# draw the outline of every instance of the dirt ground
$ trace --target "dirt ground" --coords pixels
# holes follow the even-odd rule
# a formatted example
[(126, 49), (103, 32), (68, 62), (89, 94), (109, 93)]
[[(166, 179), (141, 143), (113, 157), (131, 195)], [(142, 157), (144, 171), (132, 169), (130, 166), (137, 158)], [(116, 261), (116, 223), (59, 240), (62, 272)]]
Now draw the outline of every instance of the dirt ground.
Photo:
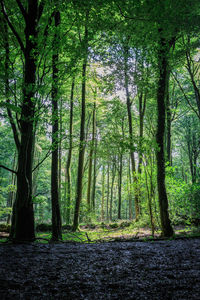
[(14, 245), (10, 244), (0, 244), (0, 299), (18, 299), (27, 300), (42, 299), (47, 300), (62, 299), (89, 299), (93, 300), (106, 299), (177, 299), (181, 300), (186, 299), (200, 299), (200, 239), (197, 238), (193, 239), (182, 239), (170, 241), (134, 242), (116, 242), (96, 244), (74, 244), (70, 243), (54, 244), (38, 244), (40, 243)]

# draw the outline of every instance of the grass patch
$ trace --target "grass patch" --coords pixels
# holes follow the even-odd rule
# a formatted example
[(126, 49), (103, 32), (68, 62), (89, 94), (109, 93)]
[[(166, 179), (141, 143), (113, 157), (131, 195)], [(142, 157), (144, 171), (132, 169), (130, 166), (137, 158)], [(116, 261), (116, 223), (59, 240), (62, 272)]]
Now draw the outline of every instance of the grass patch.
[[(151, 233), (151, 229), (147, 227), (139, 228), (138, 227), (134, 228), (132, 225), (128, 227), (122, 228), (119, 227), (115, 228), (106, 227), (102, 228), (103, 227), (97, 227), (94, 229), (83, 228), (76, 232), (72, 232), (64, 230), (62, 236), (64, 242), (69, 242), (90, 243), (94, 243), (110, 241), (117, 241), (140, 240), (147, 241), (159, 238), (161, 234), (161, 230), (157, 230), (153, 238)], [(181, 226), (173, 228), (175, 229), (175, 237), (200, 237), (200, 228), (194, 227), (185, 227)], [(47, 232), (39, 233), (36, 236), (50, 240), (51, 238), (51, 233)]]
[[(147, 241), (160, 238), (161, 231), (157, 228), (153, 237), (151, 230), (148, 226), (137, 226), (142, 224), (131, 222), (122, 221), (117, 223), (101, 223), (90, 226), (90, 224), (80, 224), (79, 231), (75, 232), (70, 231), (71, 227), (64, 225), (62, 234), (63, 242), (93, 243), (97, 243), (109, 241), (123, 241), (140, 240)], [(200, 237), (200, 226), (178, 225), (180, 226), (174, 226), (175, 236), (172, 238), (185, 238)], [(50, 227), (51, 225), (42, 224), (36, 229), (36, 234), (37, 242), (42, 243), (49, 243), (51, 240), (51, 232)], [(7, 227), (2, 226), (2, 230), (0, 230), (0, 243), (6, 242), (7, 236), (3, 237), (4, 235), (8, 235), (6, 232)]]

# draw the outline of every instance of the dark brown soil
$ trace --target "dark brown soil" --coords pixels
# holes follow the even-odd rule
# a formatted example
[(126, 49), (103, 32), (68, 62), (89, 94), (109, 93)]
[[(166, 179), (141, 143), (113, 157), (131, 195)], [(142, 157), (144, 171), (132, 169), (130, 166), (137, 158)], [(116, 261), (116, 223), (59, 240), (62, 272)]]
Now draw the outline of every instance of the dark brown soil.
[(18, 299), (27, 300), (42, 299), (46, 300), (63, 299), (89, 299), (93, 300), (106, 299), (160, 299), (177, 299), (181, 300), (188, 299), (200, 299), (200, 239), (197, 238), (193, 239), (188, 239), (168, 241), (140, 242), (117, 242), (98, 244), (74, 244), (70, 243), (56, 244), (21, 244), (17, 245), (7, 244), (0, 244), (0, 299)]

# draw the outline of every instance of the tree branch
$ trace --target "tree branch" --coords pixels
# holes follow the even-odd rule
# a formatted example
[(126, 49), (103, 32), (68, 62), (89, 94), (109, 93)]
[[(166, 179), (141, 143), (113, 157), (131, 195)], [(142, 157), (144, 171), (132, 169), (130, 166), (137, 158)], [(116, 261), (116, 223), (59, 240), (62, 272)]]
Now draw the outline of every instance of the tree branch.
[[(51, 155), (53, 150), (52, 149), (51, 147), (43, 158), (32, 170), (33, 173), (47, 158)], [(71, 148), (75, 148), (79, 145), (75, 145)], [(64, 149), (67, 150), (69, 150), (69, 148)]]
[(2, 168), (15, 174), (17, 174), (17, 171), (15, 171), (3, 165), (0, 165), (0, 168)]
[(20, 144), (19, 138), (16, 125), (15, 125), (11, 110), (7, 107), (7, 112), (11, 126), (13, 133), (14, 138), (17, 149), (19, 150)]
[(193, 111), (194, 113), (195, 111), (195, 113), (200, 120), (200, 116), (198, 112), (198, 110), (197, 112), (191, 104), (187, 96), (184, 91), (184, 90), (179, 81), (173, 72), (172, 71), (172, 75), (177, 83), (184, 96), (184, 97), (186, 100), (188, 104)]
[(16, 1), (21, 12), (25, 20), (27, 20), (27, 16), (28, 16), (26, 11), (23, 6), (20, 0), (16, 0)]
[(33, 173), (47, 158), (51, 155), (52, 151), (50, 148), (44, 157), (32, 170)]
[(2, 12), (9, 26), (16, 38), (18, 42), (23, 53), (25, 54), (25, 48), (23, 43), (19, 35), (10, 21), (8, 16), (5, 10), (5, 9), (4, 5), (3, 0), (0, 0), (2, 9)]
[(44, 7), (44, 2), (45, 4), (44, 0), (42, 0), (39, 6), (38, 11), (38, 23), (42, 15)]
[(124, 14), (121, 8), (117, 3), (116, 6), (117, 6), (122, 17), (126, 19), (138, 21), (147, 21), (150, 22), (148, 21), (154, 22), (150, 19), (146, 19), (141, 17), (131, 17)]

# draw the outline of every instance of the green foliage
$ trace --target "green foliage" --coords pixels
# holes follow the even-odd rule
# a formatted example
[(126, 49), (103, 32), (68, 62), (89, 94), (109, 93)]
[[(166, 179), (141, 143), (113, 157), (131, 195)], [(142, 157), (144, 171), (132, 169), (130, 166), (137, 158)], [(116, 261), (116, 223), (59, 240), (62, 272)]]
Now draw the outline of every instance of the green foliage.
[(186, 224), (191, 224), (192, 220), (199, 219), (200, 217), (200, 213), (199, 209), (200, 205), (200, 200), (199, 196), (200, 192), (200, 186), (198, 183), (194, 184), (188, 183), (180, 179), (177, 179), (174, 175), (174, 171), (177, 169), (168, 167), (168, 174), (167, 178), (168, 190), (170, 209), (170, 213), (172, 221), (175, 224), (183, 223)]
[[(158, 149), (156, 142), (156, 130), (157, 112), (155, 108), (158, 73), (158, 59), (159, 41), (162, 35), (167, 44), (173, 44), (168, 56), (170, 73), (169, 100), (171, 135), (172, 167), (166, 167), (166, 180), (170, 214), (173, 224), (198, 222), (200, 215), (200, 175), (199, 168), (200, 162), (199, 147), (200, 129), (198, 105), (199, 77), (199, 0), (189, 1), (182, 0), (150, 1), (116, 1), (94, 1), (58, 1), (58, 9), (63, 13), (59, 29), (60, 40), (55, 42), (59, 54), (57, 90), (58, 94), (60, 165), (60, 202), (64, 224), (66, 220), (66, 164), (70, 146), (69, 133), (71, 82), (75, 80), (74, 98), (72, 160), (70, 172), (71, 178), (71, 187), (70, 220), (73, 220), (76, 191), (80, 119), (81, 112), (82, 64), (85, 53), (88, 49), (88, 60), (86, 82), (85, 158), (83, 176), (83, 186), (79, 222), (91, 229), (95, 229), (99, 226), (106, 230), (110, 228), (114, 229), (137, 228), (151, 225), (151, 216), (155, 226), (159, 227), (160, 220), (157, 190), (157, 177), (155, 153)], [(33, 126), (36, 133), (34, 157), (33, 188), (33, 200), (37, 230), (51, 231), (51, 165), (51, 155), (56, 145), (51, 145), (51, 127), (53, 120), (50, 107), (52, 83), (52, 42), (55, 35), (55, 29), (51, 16), (55, 8), (51, 1), (45, 1), (44, 12), (38, 26), (38, 37), (29, 36), (29, 41), (35, 42), (38, 56), (35, 89), (35, 97), (30, 97), (30, 103), (35, 103), (35, 115), (33, 120)], [(4, 165), (11, 169), (16, 169), (17, 161), (17, 152), (12, 130), (14, 124), (20, 141), (21, 113), (24, 90), (29, 91), (33, 89), (32, 85), (24, 86), (24, 62), (23, 53), (12, 30), (8, 26), (9, 66), (6, 70), (5, 31), (0, 32), (0, 165)], [(94, 159), (96, 154), (96, 183), (95, 206), (91, 211), (86, 204), (88, 164), (91, 143), (92, 121), (92, 110), (94, 102), (94, 93), (96, 98), (96, 134), (97, 148), (93, 158), (92, 172), (94, 172)], [(10, 194), (15, 195), (16, 189), (11, 173), (1, 167), (0, 172), (0, 218), (6, 218), (11, 212)], [(4, 2), (9, 18), (24, 44), (25, 40), (24, 28), (25, 21), (15, 0)], [(130, 208), (134, 208), (134, 194), (137, 187), (133, 182), (133, 176), (137, 177), (140, 196), (141, 217), (138, 222), (131, 224)], [(133, 144), (131, 149), (126, 101), (128, 93), (130, 98), (133, 130), (132, 136)], [(121, 215), (124, 221), (118, 224), (119, 180), (119, 167), (122, 154)], [(102, 214), (102, 173), (105, 166), (104, 199), (104, 218)], [(131, 171), (130, 150), (134, 151), (136, 168), (135, 174)], [(139, 98), (141, 96), (146, 99), (146, 106), (142, 120)], [(113, 179), (112, 223), (110, 218), (111, 194), (111, 185)], [(83, 39), (87, 22), (88, 42)], [(85, 239), (84, 234), (79, 233), (76, 240)], [(141, 154), (143, 162), (137, 165)], [(98, 224), (107, 218), (108, 223)], [(64, 229), (69, 230), (71, 225), (67, 225)], [(125, 82), (128, 78), (128, 92)], [(143, 134), (140, 132), (143, 121)], [(127, 71), (124, 65), (127, 59)], [(9, 110), (13, 119), (8, 115)]]

